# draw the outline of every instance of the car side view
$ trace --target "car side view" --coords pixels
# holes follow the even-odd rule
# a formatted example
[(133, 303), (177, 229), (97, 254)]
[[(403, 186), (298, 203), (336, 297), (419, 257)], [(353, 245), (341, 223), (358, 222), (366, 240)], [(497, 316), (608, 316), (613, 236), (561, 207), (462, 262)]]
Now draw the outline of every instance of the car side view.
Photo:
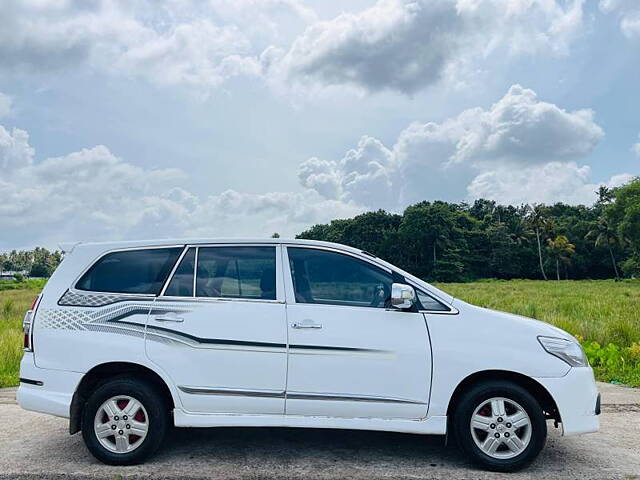
[(472, 306), (364, 251), (342, 245), (308, 240), (196, 240), (81, 243), (64, 247), (64, 259), (24, 318), (24, 348), (17, 399), (22, 408), (68, 418), (71, 435), (81, 431), (89, 452), (104, 463), (122, 465), (141, 463), (158, 449), (169, 427), (257, 426), (356, 429), (447, 435), (477, 464), (494, 471), (518, 470), (533, 461), (546, 443), (547, 419), (561, 425), (564, 436), (598, 431), (599, 398), (592, 371), (578, 342), (569, 334), (547, 323)]

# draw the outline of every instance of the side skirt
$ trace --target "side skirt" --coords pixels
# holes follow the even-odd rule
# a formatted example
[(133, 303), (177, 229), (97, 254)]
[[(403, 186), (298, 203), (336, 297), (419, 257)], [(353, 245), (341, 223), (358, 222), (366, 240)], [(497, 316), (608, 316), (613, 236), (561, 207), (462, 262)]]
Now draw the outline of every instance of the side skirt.
[(397, 432), (404, 433), (427, 434), (442, 435), (446, 434), (447, 416), (434, 416), (421, 420), (382, 419), (368, 418), (344, 418), (286, 415), (252, 415), (230, 414), (199, 414), (187, 413), (180, 409), (175, 409), (173, 415), (175, 427), (278, 427), (348, 429)]

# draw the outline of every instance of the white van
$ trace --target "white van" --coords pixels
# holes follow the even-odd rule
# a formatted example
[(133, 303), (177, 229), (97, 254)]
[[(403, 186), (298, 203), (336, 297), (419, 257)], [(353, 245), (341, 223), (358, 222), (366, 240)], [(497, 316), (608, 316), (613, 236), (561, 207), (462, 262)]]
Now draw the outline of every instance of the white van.
[(471, 458), (490, 470), (509, 471), (524, 467), (536, 457), (545, 443), (548, 419), (561, 424), (564, 436), (597, 431), (600, 399), (592, 371), (578, 342), (564, 331), (543, 322), (476, 307), (456, 299), (367, 252), (337, 244), (303, 240), (268, 239), (264, 240), (200, 240), (82, 243), (68, 248), (64, 259), (24, 319), (25, 351), (21, 365), (18, 401), (23, 408), (69, 418), (71, 434), (81, 431), (89, 451), (103, 463), (124, 465), (142, 462), (159, 447), (169, 426), (184, 427), (251, 426), (359, 429), (450, 435)]

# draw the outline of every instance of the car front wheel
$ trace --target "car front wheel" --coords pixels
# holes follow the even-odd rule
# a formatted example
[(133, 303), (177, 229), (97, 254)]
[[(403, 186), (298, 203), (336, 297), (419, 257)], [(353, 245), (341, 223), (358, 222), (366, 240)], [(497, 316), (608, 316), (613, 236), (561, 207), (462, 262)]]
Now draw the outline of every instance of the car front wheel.
[(121, 377), (106, 382), (91, 395), (83, 411), (82, 432), (87, 448), (99, 460), (110, 465), (130, 465), (140, 463), (156, 451), (161, 444), (168, 426), (168, 410), (159, 393), (152, 385), (131, 377)]
[(476, 463), (490, 470), (507, 472), (523, 468), (535, 459), (545, 444), (547, 432), (545, 418), (542, 408), (533, 396), (520, 386), (510, 382), (495, 381), (480, 384), (473, 387), (465, 394), (455, 410), (454, 423), (455, 434), (459, 445)]

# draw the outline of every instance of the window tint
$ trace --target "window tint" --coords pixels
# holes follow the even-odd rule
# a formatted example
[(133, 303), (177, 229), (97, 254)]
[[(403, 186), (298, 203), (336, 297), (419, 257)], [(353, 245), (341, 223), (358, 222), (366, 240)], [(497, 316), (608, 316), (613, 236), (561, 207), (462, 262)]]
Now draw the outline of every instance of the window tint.
[(75, 289), (104, 292), (150, 294), (158, 294), (179, 255), (182, 250), (181, 248), (155, 248), (153, 249), (131, 250), (110, 253), (104, 256), (89, 269), (76, 284)]
[(449, 308), (444, 305), (427, 294), (417, 289), (416, 290), (417, 296), (420, 303), (419, 308), (420, 310), (443, 311), (449, 311)]
[(184, 255), (169, 284), (164, 294), (166, 296), (182, 296), (193, 297), (193, 290), (195, 266), (195, 248), (190, 248), (188, 252)]
[(359, 306), (384, 308), (387, 304), (390, 297), (392, 280), (391, 274), (370, 264), (347, 255), (327, 251), (304, 248), (288, 248), (288, 253), (296, 297), (296, 302)]
[(276, 251), (275, 247), (199, 247), (196, 286), (196, 296), (203, 297), (215, 297), (261, 299), (276, 300)]

